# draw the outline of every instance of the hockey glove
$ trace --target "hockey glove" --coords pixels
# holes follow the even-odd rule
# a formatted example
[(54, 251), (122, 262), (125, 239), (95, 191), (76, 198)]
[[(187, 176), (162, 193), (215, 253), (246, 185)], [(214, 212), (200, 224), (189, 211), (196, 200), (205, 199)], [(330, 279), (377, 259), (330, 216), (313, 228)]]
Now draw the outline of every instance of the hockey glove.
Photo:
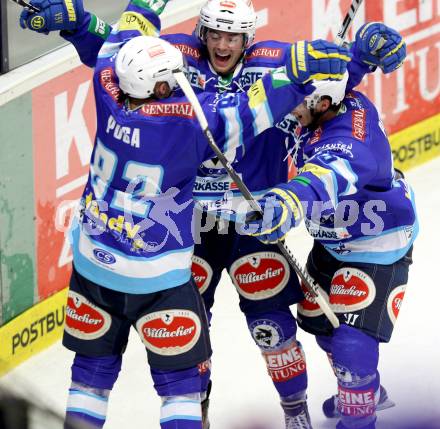
[(389, 73), (395, 70), (401, 66), (406, 56), (406, 45), (402, 37), (399, 33), (383, 24), (375, 22), (365, 24), (357, 31), (353, 48), (354, 56), (370, 66), (379, 66), (384, 73)]
[(320, 80), (324, 79), (341, 80), (350, 60), (350, 54), (346, 48), (340, 47), (324, 40), (310, 41), (300, 41), (293, 44), (289, 53), (286, 66), (289, 79), (295, 83), (299, 84), (303, 84), (311, 80)]
[(298, 225), (303, 216), (303, 211), (302, 206), (297, 196), (291, 191), (279, 188), (274, 188), (264, 195), (262, 199), (258, 201), (263, 211), (262, 215), (256, 212), (251, 212), (247, 217), (245, 222), (247, 226), (245, 232), (250, 235), (256, 237), (263, 243), (275, 243), (283, 240), (290, 229)]
[(40, 11), (35, 13), (26, 9), (21, 12), (20, 19), (20, 25), (23, 29), (27, 28), (37, 32), (47, 34), (51, 31), (64, 30), (70, 31), (76, 29), (82, 22), (84, 18), (84, 12), (82, 0), (32, 0), (30, 3)]

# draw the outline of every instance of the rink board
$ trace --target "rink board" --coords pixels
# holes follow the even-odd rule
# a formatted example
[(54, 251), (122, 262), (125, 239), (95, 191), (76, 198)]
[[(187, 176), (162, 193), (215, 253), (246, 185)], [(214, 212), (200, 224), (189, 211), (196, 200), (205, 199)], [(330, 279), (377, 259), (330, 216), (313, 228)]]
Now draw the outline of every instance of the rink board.
[(0, 328), (0, 376), (7, 372), (22, 362), (59, 340), (63, 331), (65, 308), (65, 304), (67, 300), (67, 287), (47, 299), (37, 304), (15, 318), (5, 325)]
[(397, 133), (393, 134), (390, 138), (390, 143), (392, 148), (395, 167), (405, 171), (411, 168), (419, 165), (440, 155), (440, 113)]
[[(18, 333), (23, 333), (23, 343), (35, 322), (34, 328), (53, 311), (60, 308), (58, 294), (68, 283), (72, 257), (66, 235), (72, 211), (85, 183), (96, 124), (90, 70), (80, 65), (73, 50), (66, 47), (23, 67), (22, 79), (19, 69), (0, 77), (0, 241), (0, 326), (0, 357), (7, 365), (6, 371), (60, 337), (62, 327), (57, 325), (52, 331), (36, 336), (29, 345), (12, 348)], [(368, 76), (359, 88), (371, 98), (381, 114), (391, 141), (396, 167), (406, 170), (440, 155), (440, 117), (438, 107), (440, 103), (440, 16), (434, 2), (408, 2), (397, 7), (397, 2), (378, 1), (363, 2), (349, 38), (364, 21), (380, 20), (398, 28), (405, 36), (408, 48), (407, 62), (395, 73), (384, 75), (380, 72)], [(258, 16), (257, 40), (278, 39), (283, 41), (318, 38), (334, 39), (350, 0), (300, 0), (275, 6), (268, 0), (253, 0)], [(196, 14), (203, 0), (186, 0), (181, 9), (164, 16), (165, 32), (191, 32), (194, 27)]]

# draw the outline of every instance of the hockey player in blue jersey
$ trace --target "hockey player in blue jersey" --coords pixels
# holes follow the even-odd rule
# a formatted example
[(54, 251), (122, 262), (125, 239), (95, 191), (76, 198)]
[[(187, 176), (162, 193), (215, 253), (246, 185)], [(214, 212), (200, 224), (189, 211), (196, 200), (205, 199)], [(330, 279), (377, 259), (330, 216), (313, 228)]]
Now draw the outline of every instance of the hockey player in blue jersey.
[(248, 232), (265, 242), (272, 243), (284, 239), (286, 233), (303, 219), (315, 242), (305, 265), (308, 272), (322, 287), (342, 326), (334, 330), (309, 295), (298, 307), (298, 322), (301, 327), (316, 336), (318, 343), (331, 357), (338, 384), (338, 409), (341, 417), (337, 429), (375, 429), (375, 412), (380, 393), (380, 379), (378, 370), (379, 344), (390, 340), (407, 281), (413, 243), (417, 235), (418, 227), (413, 193), (407, 182), (394, 174), (391, 150), (384, 126), (373, 104), (363, 94), (353, 91), (345, 95), (345, 80), (337, 83), (315, 82), (316, 90), (292, 111), (303, 127), (301, 134), (303, 141), (302, 156), (303, 164), (294, 180), (271, 189), (260, 201), (265, 215), (248, 221)]
[[(296, 275), (276, 246), (265, 246), (253, 237), (244, 237), (237, 234), (233, 223), (225, 224), (218, 218), (225, 214), (234, 217), (240, 204), (246, 208), (238, 190), (219, 163), (214, 160), (201, 164), (194, 190), (194, 195), (203, 209), (212, 213), (198, 233), (193, 260), (192, 270), (210, 317), (216, 288), (223, 270), (227, 270), (239, 293), (241, 309), (245, 314), (252, 337), (262, 352), (267, 364), (269, 373), (280, 396), (286, 419), (286, 427), (309, 424), (306, 403), (307, 374), (302, 346), (296, 339), (296, 322), (288, 306), (304, 299)], [(256, 15), (249, 1), (226, 2), (211, 0), (202, 7), (195, 34), (174, 34), (162, 36), (182, 51), (187, 61), (190, 81), (196, 91), (222, 92), (227, 91), (241, 92), (247, 90), (261, 75), (285, 63), (291, 44), (272, 41), (253, 43), (256, 26)], [(229, 158), (234, 161), (234, 167), (257, 198), (261, 196), (278, 182), (287, 181), (289, 153), (294, 159), (297, 148), (295, 132), (298, 124), (292, 115), (288, 115), (274, 127), (257, 137), (258, 143), (247, 149), (245, 158), (240, 147), (229, 151)], [(401, 62), (405, 54), (405, 47), (397, 33), (376, 22), (363, 37), (358, 37), (358, 48), (354, 59), (349, 65), (351, 76), (350, 85), (354, 86), (370, 68), (371, 63), (381, 66), (385, 72), (390, 72)], [(84, 64), (94, 65), (97, 51), (108, 34), (108, 26), (93, 15), (87, 13), (82, 27), (89, 31), (89, 43), (83, 44), (84, 33), (79, 30), (70, 33), (63, 31), (62, 35), (75, 45)], [(292, 362), (288, 377), (270, 363), (272, 357), (284, 352), (299, 357)], [(377, 56), (367, 55), (377, 47), (369, 46), (367, 41), (385, 33), (388, 40), (387, 46), (380, 48)], [(148, 2), (158, 13), (162, 11), (166, 1)], [(208, 383), (209, 365), (202, 365), (205, 387)], [(208, 400), (202, 402), (206, 413)], [(271, 142), (270, 150), (264, 142)], [(206, 420), (205, 429), (210, 424)]]
[[(122, 15), (117, 28), (108, 36), (99, 53), (93, 79), (97, 119), (97, 131), (88, 180), (81, 199), (81, 214), (72, 233), (74, 261), (67, 306), (64, 345), (75, 352), (66, 421), (86, 421), (98, 428), (104, 426), (109, 395), (118, 376), (130, 326), (136, 328), (146, 348), (156, 390), (162, 399), (161, 428), (201, 429), (200, 392), (202, 388), (198, 364), (208, 359), (211, 353), (205, 312), (200, 295), (191, 277), (191, 259), (193, 248), (191, 225), (194, 205), (192, 195), (197, 169), (201, 162), (213, 156), (188, 101), (173, 89), (177, 86), (171, 71), (182, 68), (183, 61), (181, 52), (165, 41), (147, 35), (156, 34), (159, 24), (147, 3), (133, 0)], [(269, 74), (254, 84), (248, 92), (230, 94), (202, 93), (199, 98), (217, 142), (226, 151), (235, 149), (233, 145), (255, 144), (255, 136), (278, 121), (314, 88), (303, 84), (315, 76), (341, 78), (349, 58), (346, 50), (324, 41), (293, 44), (285, 68)], [(34, 2), (41, 10), (25, 19), (26, 26), (42, 32), (48, 31), (64, 17), (80, 16), (80, 5), (77, 1), (53, 2)], [(83, 43), (89, 42), (86, 28)]]

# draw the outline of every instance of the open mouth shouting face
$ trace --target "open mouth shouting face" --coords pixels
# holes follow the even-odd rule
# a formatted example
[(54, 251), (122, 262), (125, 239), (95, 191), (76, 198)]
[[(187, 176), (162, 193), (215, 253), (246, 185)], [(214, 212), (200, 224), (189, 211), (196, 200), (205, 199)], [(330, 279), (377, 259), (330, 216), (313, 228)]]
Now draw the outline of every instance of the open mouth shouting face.
[(216, 72), (220, 74), (227, 74), (232, 71), (239, 60), (243, 52), (244, 42), (244, 34), (236, 33), (232, 33), (216, 30), (208, 29), (206, 36), (206, 44), (211, 64)]

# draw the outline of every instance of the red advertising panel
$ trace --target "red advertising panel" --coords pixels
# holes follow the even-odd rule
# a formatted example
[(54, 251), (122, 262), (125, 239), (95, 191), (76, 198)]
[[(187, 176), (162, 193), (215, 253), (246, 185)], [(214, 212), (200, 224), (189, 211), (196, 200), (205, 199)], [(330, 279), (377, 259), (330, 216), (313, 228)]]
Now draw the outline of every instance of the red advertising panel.
[(32, 94), (35, 192), (37, 225), (36, 230), (36, 250), (38, 281), (38, 292), (40, 300), (67, 286), (70, 270), (71, 254), (67, 237), (67, 227), (75, 202), (80, 196), (86, 180), (96, 124), (91, 78), (91, 71), (83, 67), (79, 67), (35, 89)]
[[(436, 0), (374, 0), (363, 2), (348, 37), (352, 41), (354, 32), (366, 21), (381, 21), (399, 31), (405, 38), (407, 44), (408, 56), (402, 68), (393, 74), (384, 75), (380, 72), (370, 75), (360, 87), (375, 103), (381, 113), (388, 132), (393, 133), (434, 115), (440, 113), (440, 41), (440, 2)], [(279, 2), (275, 3), (264, 0), (253, 0), (258, 14), (260, 27), (257, 31), (257, 40), (274, 39), (288, 41), (322, 38), (332, 40), (336, 35), (351, 1), (345, 0), (307, 0)]]

